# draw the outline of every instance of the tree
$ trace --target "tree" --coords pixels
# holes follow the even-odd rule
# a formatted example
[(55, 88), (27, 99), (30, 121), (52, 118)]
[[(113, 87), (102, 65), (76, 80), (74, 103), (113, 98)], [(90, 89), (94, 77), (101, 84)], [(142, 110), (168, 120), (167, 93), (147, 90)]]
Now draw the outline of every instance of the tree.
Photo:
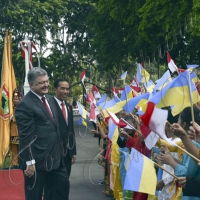
[[(5, 29), (12, 30), (13, 36), (13, 63), (15, 70), (16, 75), (19, 85), (22, 85), (24, 80), (24, 62), (20, 54), (18, 47), (19, 42), (23, 40), (26, 36), (32, 41), (36, 44), (42, 49), (46, 45), (48, 41), (46, 37), (46, 30), (53, 32), (58, 26), (58, 24), (63, 15), (66, 11), (67, 2), (63, 0), (42, 0), (38, 1), (32, 0), (16, 0), (14, 1), (0, 0), (0, 37), (4, 38), (5, 33)], [(0, 55), (0, 59), (2, 59), (2, 42), (1, 44)]]

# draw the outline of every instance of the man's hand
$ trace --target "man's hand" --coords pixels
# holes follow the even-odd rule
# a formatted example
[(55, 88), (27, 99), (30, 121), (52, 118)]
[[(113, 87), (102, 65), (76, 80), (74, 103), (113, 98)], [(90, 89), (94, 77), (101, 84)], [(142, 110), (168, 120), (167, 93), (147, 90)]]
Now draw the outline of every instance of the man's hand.
[(73, 155), (72, 158), (72, 163), (73, 165), (76, 161), (76, 155)]
[(25, 175), (29, 177), (29, 178), (33, 176), (35, 172), (35, 164), (31, 164), (33, 165), (27, 165), (26, 171), (25, 169), (24, 171)]

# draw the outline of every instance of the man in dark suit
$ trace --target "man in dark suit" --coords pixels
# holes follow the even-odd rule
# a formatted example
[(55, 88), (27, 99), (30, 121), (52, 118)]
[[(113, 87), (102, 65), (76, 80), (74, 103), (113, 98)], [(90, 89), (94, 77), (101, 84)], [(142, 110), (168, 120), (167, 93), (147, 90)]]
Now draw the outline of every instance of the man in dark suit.
[(30, 90), (22, 99), (16, 108), (15, 115), (19, 134), (20, 160), (20, 168), (24, 170), (25, 192), (26, 200), (42, 200), (43, 188), (47, 188), (47, 191), (51, 194), (47, 200), (68, 200), (69, 188), (68, 174), (66, 168), (63, 164), (61, 157), (61, 152), (60, 148), (61, 138), (58, 125), (58, 120), (57, 111), (54, 102), (54, 98), (48, 95), (49, 81), (47, 72), (41, 68), (32, 68), (28, 73), (28, 81), (30, 86)]
[(68, 173), (69, 177), (70, 176), (71, 170), (71, 165), (75, 163), (76, 159), (76, 145), (74, 129), (73, 114), (72, 106), (66, 102), (66, 99), (69, 94), (69, 84), (68, 80), (64, 78), (61, 78), (54, 81), (55, 100), (57, 107), (58, 113), (59, 127), (63, 144), (63, 153), (65, 165), (67, 169)]

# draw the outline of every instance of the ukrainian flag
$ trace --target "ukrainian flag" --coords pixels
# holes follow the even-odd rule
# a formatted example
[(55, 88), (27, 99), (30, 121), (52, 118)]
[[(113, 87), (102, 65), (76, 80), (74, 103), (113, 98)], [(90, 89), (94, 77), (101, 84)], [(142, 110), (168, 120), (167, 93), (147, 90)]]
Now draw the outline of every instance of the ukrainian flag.
[(133, 98), (119, 102), (118, 105), (124, 108), (122, 109), (128, 113), (132, 113), (131, 112), (137, 105), (140, 101), (140, 100), (145, 99), (147, 100), (149, 97), (149, 93), (144, 93), (146, 94), (139, 95)]
[(147, 83), (148, 82), (150, 78), (150, 74), (140, 65), (142, 64), (138, 64), (136, 78), (139, 83)]
[(125, 79), (127, 75), (127, 71), (125, 71), (120, 77), (121, 80), (124, 80)]
[(154, 89), (155, 90), (159, 90), (163, 88), (170, 82), (171, 82), (172, 78), (171, 80), (171, 76), (169, 70), (167, 70), (160, 79), (156, 81), (156, 85)]
[(125, 87), (121, 95), (120, 99), (121, 101), (129, 99), (133, 97), (133, 92), (132, 88), (128, 85), (126, 86)]
[(87, 113), (87, 111), (85, 110), (83, 105), (78, 102), (77, 101), (77, 105), (79, 110), (79, 114), (85, 119), (86, 119)]
[(123, 108), (116, 104), (121, 101), (120, 100), (118, 97), (114, 97), (114, 98), (108, 101), (106, 101), (102, 103), (99, 104), (98, 109), (101, 111), (105, 118), (109, 116), (106, 110), (111, 111), (109, 112), (115, 113), (120, 112), (122, 109)]
[(125, 181), (124, 186), (124, 190), (128, 190), (145, 193), (149, 194), (154, 195), (156, 190), (156, 185), (157, 179), (155, 170), (153, 162), (148, 158), (136, 150), (137, 149), (132, 148), (131, 150), (130, 159), (127, 160), (128, 164), (128, 169), (126, 173)]
[(146, 83), (144, 83), (144, 86), (148, 92), (152, 93), (154, 89), (155, 85), (152, 80), (150, 80)]
[(193, 104), (198, 102), (200, 99), (197, 91), (193, 81), (191, 80), (194, 79), (196, 75), (193, 73), (190, 74), (190, 80), (188, 83), (188, 75), (189, 71), (184, 71), (186, 72), (181, 73), (170, 83), (165, 87), (154, 95), (149, 101), (154, 103), (158, 106), (155, 106), (159, 108), (178, 105), (182, 107), (182, 109), (183, 109), (189, 105), (187, 104), (191, 102), (190, 98), (189, 83), (191, 86), (191, 92), (192, 102)]
[(117, 143), (117, 142), (119, 135), (118, 126), (114, 124), (115, 123), (111, 120), (109, 120), (109, 126), (108, 137), (112, 142), (113, 143)]

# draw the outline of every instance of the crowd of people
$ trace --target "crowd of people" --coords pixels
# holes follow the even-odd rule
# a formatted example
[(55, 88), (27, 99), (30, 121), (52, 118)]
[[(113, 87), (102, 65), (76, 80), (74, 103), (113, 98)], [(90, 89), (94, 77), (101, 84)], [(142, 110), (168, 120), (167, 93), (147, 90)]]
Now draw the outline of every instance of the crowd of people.
[[(148, 149), (145, 144), (144, 139), (140, 131), (140, 127), (142, 123), (139, 116), (134, 111), (130, 114), (129, 114), (122, 111), (116, 114), (120, 120), (121, 117), (136, 129), (123, 129), (119, 128), (119, 135), (115, 143), (108, 138), (109, 130), (109, 118), (104, 118), (102, 114), (98, 114), (97, 130), (91, 130), (91, 134), (98, 133), (100, 137), (98, 163), (104, 167), (104, 177), (100, 184), (104, 184), (105, 188), (102, 192), (108, 197), (118, 200), (128, 199), (139, 200), (149, 200), (153, 199), (164, 200), (176, 200), (174, 199), (195, 200), (200, 199), (200, 193), (198, 188), (198, 184), (200, 180), (200, 163), (194, 160), (186, 153), (185, 153), (175, 146), (171, 146), (165, 141), (160, 138), (152, 149)], [(185, 149), (196, 157), (200, 158), (199, 154), (200, 148), (200, 108), (195, 104), (193, 108), (194, 112), (194, 124), (192, 124), (192, 120), (191, 107), (187, 107), (178, 115), (172, 116), (170, 107), (165, 108), (168, 112), (168, 117), (165, 128), (166, 136), (179, 146)], [(124, 152), (130, 153), (132, 147), (164, 168), (164, 170), (155, 165), (155, 169), (157, 174), (157, 181), (155, 195), (151, 195), (135, 191), (130, 191), (124, 190), (124, 184), (126, 173), (126, 167), (124, 164), (125, 156)], [(170, 173), (175, 175), (175, 179)]]
[[(200, 183), (200, 164), (189, 155), (189, 153), (199, 159), (200, 155), (200, 109), (197, 103), (192, 107), (186, 107), (179, 115), (173, 116), (170, 107), (162, 108), (168, 111), (168, 116), (165, 128), (166, 136), (177, 145), (173, 146), (160, 138), (152, 149), (148, 149), (145, 143), (141, 128), (142, 122), (139, 115), (136, 114), (135, 109), (129, 114), (122, 110), (116, 114), (119, 119), (123, 119), (134, 129), (124, 128), (118, 128), (119, 135), (113, 140), (109, 139), (109, 117), (105, 118), (101, 111), (97, 116), (97, 122), (93, 124), (96, 126), (90, 133), (97, 135), (99, 139), (99, 145), (98, 164), (104, 168), (100, 184), (106, 186), (102, 192), (108, 197), (118, 200), (149, 200), (153, 199), (164, 200), (173, 200), (177, 199), (190, 200), (200, 200), (200, 190), (198, 190), (198, 183)], [(71, 166), (76, 160), (76, 143), (75, 138), (72, 106), (65, 101), (69, 93), (69, 83), (67, 79), (61, 78), (54, 81), (54, 96), (48, 95), (49, 81), (47, 72), (41, 68), (32, 68), (28, 73), (28, 81), (30, 86), (30, 90), (23, 98), (20, 92), (16, 89), (13, 93), (14, 116), (11, 120), (11, 148), (13, 157), (12, 162), (13, 168), (17, 167), (19, 162), (24, 175), (24, 187), (26, 200), (53, 200), (57, 199), (61, 200), (65, 200), (69, 199), (69, 189), (70, 187), (69, 178), (71, 171)], [(144, 192), (134, 191), (124, 189), (127, 167), (125, 164), (125, 153), (130, 154), (131, 148), (135, 149), (145, 156), (157, 163), (155, 167), (157, 175), (157, 182), (154, 196)], [(177, 146), (186, 149), (188, 153), (182, 151)], [(73, 107), (77, 106), (74, 101)]]

